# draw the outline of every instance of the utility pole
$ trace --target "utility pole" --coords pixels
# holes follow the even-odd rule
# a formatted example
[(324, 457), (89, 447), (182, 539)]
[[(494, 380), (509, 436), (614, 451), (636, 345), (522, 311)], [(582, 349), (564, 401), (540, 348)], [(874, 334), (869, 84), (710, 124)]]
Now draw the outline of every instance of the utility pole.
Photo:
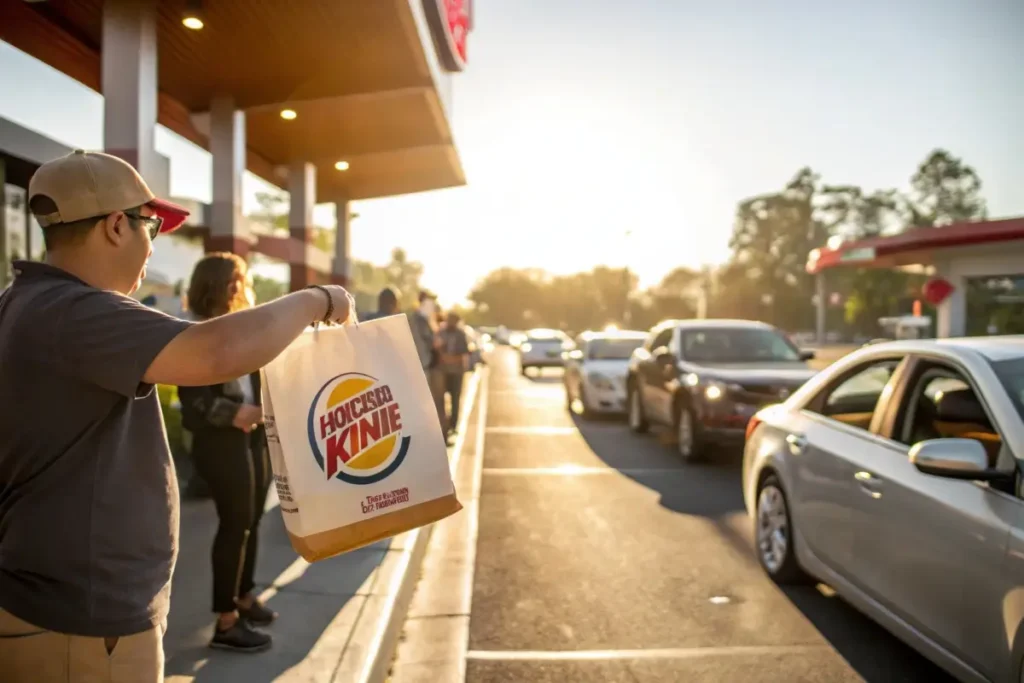
[(627, 229), (624, 234), (627, 248), (624, 250), (626, 258), (626, 262), (623, 271), (623, 288), (624, 292), (623, 305), (623, 328), (629, 329), (631, 319), (630, 302), (630, 287), (631, 283), (629, 263), (629, 250), (630, 238), (632, 234), (632, 229)]

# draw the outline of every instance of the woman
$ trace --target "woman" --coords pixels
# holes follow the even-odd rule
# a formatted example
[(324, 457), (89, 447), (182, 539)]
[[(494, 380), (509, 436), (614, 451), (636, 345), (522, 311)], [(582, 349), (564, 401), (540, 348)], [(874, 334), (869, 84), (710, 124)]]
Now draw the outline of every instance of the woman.
[[(263, 651), (271, 645), (271, 636), (252, 627), (269, 625), (277, 615), (258, 601), (252, 593), (260, 521), (271, 476), (262, 412), (259, 373), (222, 384), (202, 387), (178, 387), (184, 427), (193, 433), (192, 457), (197, 470), (208, 484), (217, 509), (219, 525), (212, 549), (213, 577), (213, 610), (218, 616), (210, 647), (249, 652)], [(255, 298), (246, 262), (232, 253), (212, 253), (198, 262), (192, 275), (187, 297), (190, 311), (197, 319), (209, 319), (254, 305)]]

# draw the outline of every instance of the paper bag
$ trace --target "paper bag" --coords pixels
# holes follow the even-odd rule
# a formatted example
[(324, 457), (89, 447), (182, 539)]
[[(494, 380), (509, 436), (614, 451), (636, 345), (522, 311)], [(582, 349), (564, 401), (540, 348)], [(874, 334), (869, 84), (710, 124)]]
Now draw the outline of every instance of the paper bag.
[(263, 370), (262, 394), (268, 444), (282, 514), (293, 548), (311, 563), (440, 520), (460, 510), (450, 472), (446, 446), (431, 393), (417, 353), (406, 316), (398, 315), (349, 326), (308, 329)]

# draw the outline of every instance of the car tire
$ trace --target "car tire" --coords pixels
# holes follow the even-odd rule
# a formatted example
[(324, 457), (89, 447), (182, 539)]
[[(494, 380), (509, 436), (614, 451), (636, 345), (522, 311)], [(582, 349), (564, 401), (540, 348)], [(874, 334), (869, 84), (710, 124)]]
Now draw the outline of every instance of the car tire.
[(627, 418), (630, 430), (635, 433), (640, 434), (647, 433), (649, 426), (643, 407), (642, 400), (636, 386), (636, 381), (630, 381), (628, 385), (628, 403)]
[(795, 553), (794, 529), (785, 492), (776, 474), (769, 474), (758, 487), (754, 518), (755, 551), (759, 563), (767, 575), (778, 585), (795, 585), (807, 583), (810, 578), (800, 565)]
[(581, 409), (580, 415), (585, 419), (590, 419), (594, 417), (594, 411), (588, 407), (588, 403), (584, 389), (581, 384), (579, 398)]
[(527, 376), (527, 372), (528, 366), (525, 365), (521, 365), (521, 373), (523, 376)]
[(688, 463), (698, 462), (704, 459), (706, 449), (706, 445), (701, 438), (696, 418), (691, 408), (684, 404), (680, 404), (676, 411), (674, 423), (675, 431), (676, 450), (681, 460)]

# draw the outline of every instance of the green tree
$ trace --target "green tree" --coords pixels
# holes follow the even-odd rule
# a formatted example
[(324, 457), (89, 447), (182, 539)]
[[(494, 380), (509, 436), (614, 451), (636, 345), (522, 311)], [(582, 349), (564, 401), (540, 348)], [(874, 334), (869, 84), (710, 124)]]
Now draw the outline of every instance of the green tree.
[(273, 300), (287, 293), (287, 284), (283, 282), (262, 276), (254, 274), (252, 280), (257, 304), (265, 303)]
[(944, 149), (936, 149), (923, 161), (911, 178), (913, 222), (915, 227), (928, 227), (960, 222), (984, 219), (987, 215), (986, 202), (981, 195), (982, 183), (974, 168)]
[[(744, 278), (752, 281), (758, 293), (753, 302), (743, 307), (748, 310), (755, 308), (760, 314), (749, 317), (767, 320), (787, 329), (804, 329), (813, 326), (813, 280), (807, 273), (805, 267), (808, 253), (827, 239), (827, 229), (817, 218), (814, 204), (820, 178), (809, 169), (805, 168), (799, 171), (782, 191), (750, 198), (739, 204), (730, 245), (733, 251), (734, 266), (745, 269)], [(725, 273), (738, 284), (744, 284), (735, 268)]]

